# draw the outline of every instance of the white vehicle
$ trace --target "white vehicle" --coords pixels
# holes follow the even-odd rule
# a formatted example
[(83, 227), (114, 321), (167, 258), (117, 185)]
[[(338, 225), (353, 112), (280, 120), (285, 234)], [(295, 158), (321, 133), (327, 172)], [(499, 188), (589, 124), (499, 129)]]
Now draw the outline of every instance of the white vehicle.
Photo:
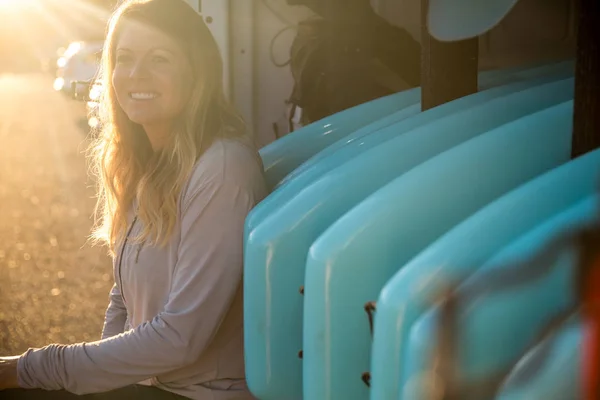
[[(74, 95), (72, 87), (72, 82), (79, 81), (91, 81), (97, 74), (100, 62), (103, 46), (103, 42), (99, 41), (95, 42), (75, 42), (71, 43), (63, 55), (57, 62), (58, 69), (56, 78), (54, 82), (54, 90), (65, 92), (70, 95)], [(77, 95), (87, 94), (88, 88), (83, 85), (76, 85)]]

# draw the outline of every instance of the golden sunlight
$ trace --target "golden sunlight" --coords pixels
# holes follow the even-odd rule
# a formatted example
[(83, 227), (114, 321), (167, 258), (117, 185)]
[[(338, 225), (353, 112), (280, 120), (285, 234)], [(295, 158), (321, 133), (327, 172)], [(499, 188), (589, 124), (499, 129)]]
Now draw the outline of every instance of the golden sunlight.
[[(92, 126), (98, 128), (100, 123), (90, 115), (95, 105), (73, 100), (69, 91), (72, 80), (88, 80), (97, 70), (97, 56), (83, 52), (84, 43), (96, 46), (103, 42), (109, 17), (118, 0), (0, 0), (0, 156), (0, 355), (21, 354), (30, 347), (41, 347), (49, 343), (78, 343), (92, 340), (101, 326), (105, 299), (111, 285), (110, 261), (103, 250), (84, 245), (90, 231), (94, 205), (92, 183), (87, 174), (88, 166), (83, 150)], [(84, 259), (86, 268), (78, 268)]]
[(13, 8), (19, 6), (20, 6), (25, 2), (21, 0), (0, 0), (0, 9), (4, 9)]

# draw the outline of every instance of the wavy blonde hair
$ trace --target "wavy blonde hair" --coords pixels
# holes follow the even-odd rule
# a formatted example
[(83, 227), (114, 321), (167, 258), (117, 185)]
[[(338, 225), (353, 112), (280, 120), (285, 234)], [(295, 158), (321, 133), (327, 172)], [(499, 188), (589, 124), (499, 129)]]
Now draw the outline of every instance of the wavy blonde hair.
[[(95, 213), (95, 225), (91, 237), (94, 242), (108, 245), (110, 252), (114, 255), (116, 243), (126, 234), (129, 214), (136, 202), (138, 219), (143, 222), (144, 230), (134, 241), (149, 241), (163, 246), (172, 234), (177, 220), (179, 196), (197, 160), (217, 136), (245, 136), (245, 126), (238, 113), (226, 99), (223, 87), (223, 65), (217, 44), (200, 15), (182, 0), (130, 0), (117, 9), (109, 23), (99, 77), (104, 89), (100, 102), (101, 130), (89, 148), (91, 172), (97, 180), (98, 198)], [(130, 21), (147, 24), (173, 37), (182, 47), (192, 67), (193, 75), (191, 96), (178, 120), (168, 142), (162, 150), (154, 152), (142, 127), (130, 120), (119, 105), (111, 80), (115, 65), (115, 51), (122, 26)]]

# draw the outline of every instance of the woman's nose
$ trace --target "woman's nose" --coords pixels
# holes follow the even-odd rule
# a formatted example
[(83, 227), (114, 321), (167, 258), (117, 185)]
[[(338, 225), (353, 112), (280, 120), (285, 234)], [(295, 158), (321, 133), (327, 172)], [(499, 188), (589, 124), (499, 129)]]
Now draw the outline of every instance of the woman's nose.
[(146, 64), (142, 59), (134, 64), (130, 71), (130, 78), (136, 79), (140, 79), (149, 77), (150, 76), (150, 72)]

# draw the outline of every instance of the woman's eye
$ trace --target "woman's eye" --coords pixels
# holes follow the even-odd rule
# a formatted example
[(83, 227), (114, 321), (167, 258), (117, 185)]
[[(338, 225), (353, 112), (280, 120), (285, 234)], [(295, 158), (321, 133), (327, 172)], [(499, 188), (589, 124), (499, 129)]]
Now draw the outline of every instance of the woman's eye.
[(166, 57), (159, 55), (155, 55), (152, 57), (152, 61), (155, 63), (166, 63), (169, 61)]

